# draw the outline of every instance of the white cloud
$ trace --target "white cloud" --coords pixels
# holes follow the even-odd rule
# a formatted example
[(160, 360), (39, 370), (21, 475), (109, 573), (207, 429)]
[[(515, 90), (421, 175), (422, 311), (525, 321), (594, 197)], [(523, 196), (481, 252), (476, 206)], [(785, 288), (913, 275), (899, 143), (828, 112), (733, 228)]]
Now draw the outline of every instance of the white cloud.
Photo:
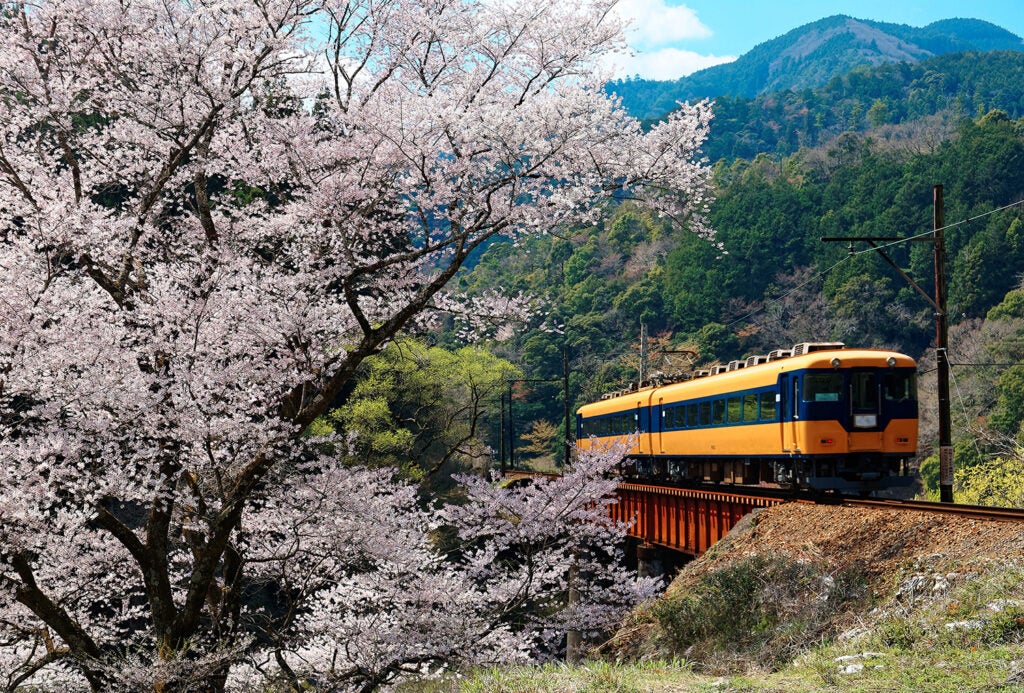
[(664, 0), (620, 0), (615, 12), (631, 22), (625, 38), (636, 55), (630, 56), (618, 56), (613, 62), (613, 70), (618, 77), (637, 75), (647, 79), (668, 80), (675, 79), (701, 69), (735, 60), (735, 56), (704, 55), (697, 52), (680, 48), (675, 45), (682, 41), (690, 41), (708, 38), (712, 35), (712, 30), (702, 23), (694, 10), (684, 5), (669, 6)]
[(700, 21), (694, 11), (684, 5), (670, 6), (663, 0), (621, 0), (616, 6), (616, 12), (621, 16), (632, 21), (628, 35), (630, 43), (637, 46), (658, 46), (682, 40), (709, 38), (712, 34), (711, 30)]
[(663, 80), (673, 80), (705, 68), (734, 61), (737, 56), (726, 56), (704, 55), (691, 51), (668, 47), (650, 51), (640, 52), (633, 56), (618, 56), (613, 64), (613, 70), (617, 77), (627, 77), (638, 75), (646, 79)]

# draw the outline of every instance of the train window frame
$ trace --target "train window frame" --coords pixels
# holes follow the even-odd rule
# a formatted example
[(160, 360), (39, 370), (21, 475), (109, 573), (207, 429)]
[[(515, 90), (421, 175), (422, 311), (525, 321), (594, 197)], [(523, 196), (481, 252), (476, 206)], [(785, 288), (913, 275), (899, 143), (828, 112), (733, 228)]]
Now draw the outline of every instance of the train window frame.
[[(899, 403), (917, 400), (917, 374), (913, 371), (902, 371), (898, 370), (885, 372), (882, 381), (882, 390), (885, 401)], [(892, 396), (893, 391), (890, 383), (897, 378), (902, 382), (905, 396), (900, 397)]]
[(712, 408), (710, 399), (699, 403), (700, 423), (701, 426), (710, 426), (712, 419)]
[(877, 411), (879, 396), (879, 379), (876, 372), (872, 370), (854, 371), (850, 376), (851, 407), (853, 411)]
[(699, 427), (699, 406), (695, 403), (691, 403), (686, 406), (686, 419), (688, 428), (695, 428)]

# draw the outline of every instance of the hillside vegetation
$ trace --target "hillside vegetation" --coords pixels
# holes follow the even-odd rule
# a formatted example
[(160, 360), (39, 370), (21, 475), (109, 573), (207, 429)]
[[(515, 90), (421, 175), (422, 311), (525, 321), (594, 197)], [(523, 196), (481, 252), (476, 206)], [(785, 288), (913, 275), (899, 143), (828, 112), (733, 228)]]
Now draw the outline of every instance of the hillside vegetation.
[[(485, 345), (497, 356), (519, 368), (512, 389), (514, 462), (550, 465), (562, 458), (564, 437), (563, 356), (569, 357), (571, 410), (639, 377), (641, 324), (647, 331), (645, 372), (674, 372), (694, 366), (686, 352), (697, 352), (697, 365), (741, 358), (806, 341), (841, 341), (854, 346), (895, 348), (917, 358), (925, 375), (933, 364), (933, 308), (867, 244), (823, 243), (822, 237), (850, 236), (911, 238), (931, 234), (934, 184), (944, 185), (947, 265), (955, 403), (959, 494), (983, 502), (1024, 502), (1024, 474), (996, 474), (991, 470), (1020, 470), (1024, 451), (1019, 433), (1024, 414), (1024, 366), (1013, 366), (1024, 357), (1024, 303), (1020, 273), (1024, 259), (1024, 125), (1024, 52), (948, 53), (919, 62), (856, 67), (818, 88), (716, 100), (710, 137), (703, 148), (713, 162), (715, 199), (708, 218), (715, 237), (705, 239), (688, 231), (686, 221), (646, 213), (623, 195), (607, 205), (597, 222), (549, 229), (549, 234), (526, 241), (494, 241), (471, 258), (457, 285), (470, 296), (532, 296), (541, 314)], [(511, 436), (501, 423), (507, 395), (496, 390), (481, 402), (473, 447), (495, 460)], [(936, 432), (933, 378), (921, 376), (921, 470), (926, 494), (937, 486), (937, 465), (930, 455)], [(893, 243), (885, 252), (930, 294), (934, 287), (931, 243)], [(395, 398), (376, 421), (409, 429), (411, 437), (434, 424), (413, 420)], [(465, 344), (455, 324), (428, 335), (435, 346), (453, 351)], [(351, 432), (367, 428), (362, 420), (340, 425)], [(987, 483), (995, 477), (1012, 479), (1004, 489)], [(987, 27), (950, 21), (944, 27)], [(428, 470), (443, 457), (420, 462)]]

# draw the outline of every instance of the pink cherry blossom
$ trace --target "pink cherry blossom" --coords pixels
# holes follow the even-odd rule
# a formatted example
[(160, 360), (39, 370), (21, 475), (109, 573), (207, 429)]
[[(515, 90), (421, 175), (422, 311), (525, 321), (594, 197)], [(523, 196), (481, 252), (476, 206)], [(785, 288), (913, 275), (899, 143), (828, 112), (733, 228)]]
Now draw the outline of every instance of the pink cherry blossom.
[[(415, 320), (454, 304), (445, 287), (470, 254), (495, 237), (541, 233), (592, 217), (609, 195), (632, 196), (705, 235), (709, 172), (698, 156), (711, 113), (707, 103), (686, 106), (647, 133), (604, 93), (600, 57), (623, 46), (610, 2), (542, 0), (216, 0), (33, 0), (0, 9), (0, 538), (0, 682), (77, 690), (186, 690), (264, 687), (276, 678), (360, 689), (462, 663), (522, 659), (548, 651), (564, 628), (598, 629), (651, 587), (597, 565), (622, 531), (597, 521), (608, 483), (583, 471), (515, 493), (467, 478), (465, 505), (429, 508), (384, 472), (341, 467), (331, 453), (343, 442), (304, 437), (304, 431), (339, 396), (359, 365)], [(594, 584), (580, 605), (540, 621), (529, 607), (561, 600), (570, 559)], [(522, 314), (525, 297), (491, 297), (473, 311)]]

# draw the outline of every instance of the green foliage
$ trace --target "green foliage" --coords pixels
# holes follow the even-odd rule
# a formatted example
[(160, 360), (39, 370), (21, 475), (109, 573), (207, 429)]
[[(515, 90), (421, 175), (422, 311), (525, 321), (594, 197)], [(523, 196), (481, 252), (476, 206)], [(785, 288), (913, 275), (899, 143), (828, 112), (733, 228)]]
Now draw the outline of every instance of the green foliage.
[(1024, 419), (1024, 365), (1016, 365), (1010, 367), (999, 376), (997, 387), (999, 393), (996, 406), (989, 419), (989, 425), (994, 429), (1006, 435), (1012, 436), (1016, 433)]
[(699, 355), (700, 362), (709, 363), (716, 361), (727, 362), (739, 356), (740, 343), (736, 335), (725, 326), (719, 323), (709, 323), (690, 335), (687, 341), (695, 347)]
[[(956, 467), (959, 471), (971, 468), (982, 463), (983, 457), (977, 441), (973, 436), (963, 436), (954, 440), (954, 456)], [(925, 496), (934, 500), (939, 500), (940, 470), (939, 456), (937, 452), (922, 460), (919, 471), (925, 491)]]
[(999, 457), (974, 465), (958, 467), (955, 472), (955, 497), (958, 503), (987, 506), (1024, 508), (1024, 459)]
[(485, 443), (490, 426), (497, 426), (499, 397), (509, 379), (520, 377), (520, 372), (513, 365), (480, 348), (468, 347), (450, 351), (407, 338), (394, 341), (380, 354), (367, 360), (358, 374), (354, 388), (342, 406), (310, 428), (313, 435), (332, 429), (353, 436), (350, 458), (355, 463), (377, 466), (396, 466), (409, 478), (428, 481), (440, 471), (452, 472), (470, 465), (486, 466), (491, 462)]
[[(1001, 320), (1024, 319), (1024, 290), (1016, 289), (1007, 293), (999, 304), (990, 309), (987, 315), (987, 320)], [(1012, 228), (1021, 226), (1020, 221), (1018, 218), (1011, 227)]]

